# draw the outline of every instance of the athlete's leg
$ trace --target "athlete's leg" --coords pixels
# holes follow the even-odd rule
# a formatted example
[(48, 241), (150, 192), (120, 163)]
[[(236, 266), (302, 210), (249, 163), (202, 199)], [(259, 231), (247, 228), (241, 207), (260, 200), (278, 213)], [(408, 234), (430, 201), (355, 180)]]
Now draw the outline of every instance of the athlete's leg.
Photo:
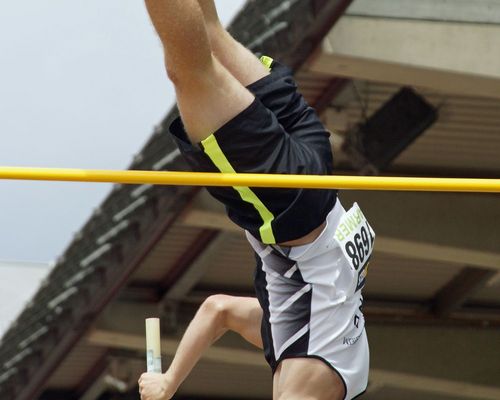
[(214, 0), (198, 0), (203, 12), (212, 50), (217, 58), (224, 66), (243, 86), (247, 86), (266, 76), (271, 72), (264, 66), (254, 54), (237, 41), (228, 33), (220, 22), (214, 2)]
[(286, 359), (280, 363), (280, 372), (277, 384), (278, 400), (343, 400), (345, 397), (345, 390), (343, 382), (336, 372), (335, 372), (322, 361), (310, 358), (293, 358)]
[(245, 109), (253, 102), (254, 96), (239, 83), (237, 79), (231, 75), (212, 54), (201, 8), (196, 0), (146, 0), (146, 5), (151, 18), (162, 42), (165, 52), (165, 60), (168, 74), (175, 86), (179, 108), (187, 131), (192, 141), (197, 142), (203, 140)]
[(277, 368), (273, 376), (273, 395), (272, 399), (274, 400), (278, 400), (279, 396), (279, 390), (278, 392), (279, 386), (280, 377), (281, 363)]

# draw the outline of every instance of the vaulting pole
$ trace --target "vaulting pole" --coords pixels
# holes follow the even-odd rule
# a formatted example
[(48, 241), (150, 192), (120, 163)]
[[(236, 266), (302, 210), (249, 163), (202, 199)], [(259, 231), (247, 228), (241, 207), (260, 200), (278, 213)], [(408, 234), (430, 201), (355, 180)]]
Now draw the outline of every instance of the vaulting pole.
[(500, 179), (439, 178), (381, 177), (296, 175), (268, 174), (232, 174), (189, 172), (137, 171), (62, 169), (10, 167), (0, 167), (0, 180), (28, 180), (51, 181), (94, 182), (107, 183), (200, 186), (232, 186), (255, 187), (329, 189), (327, 188), (366, 190), (449, 192), (481, 192), (500, 193)]
[(149, 318), (145, 320), (146, 334), (146, 348), (147, 368), (147, 372), (162, 373), (161, 356), (161, 350), (160, 327), (160, 322), (159, 318)]

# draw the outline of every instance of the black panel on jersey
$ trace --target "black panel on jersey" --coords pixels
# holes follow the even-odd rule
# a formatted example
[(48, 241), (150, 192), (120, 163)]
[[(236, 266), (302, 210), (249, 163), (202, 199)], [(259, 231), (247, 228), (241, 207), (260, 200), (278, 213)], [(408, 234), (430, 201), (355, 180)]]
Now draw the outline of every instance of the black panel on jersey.
[[(266, 360), (274, 373), (281, 361), (288, 358), (307, 357), (309, 346), (309, 329), (290, 343), (286, 344), (305, 326), (309, 326), (311, 315), (312, 289), (306, 292), (280, 312), (280, 316), (274, 315), (276, 327), (274, 338), (270, 322), (271, 316), (270, 308), (271, 302), (274, 309), (281, 307), (303, 288), (307, 285), (298, 269), (290, 276), (286, 275), (295, 264), (295, 261), (284, 256), (274, 249), (273, 251), (265, 256), (263, 260), (256, 254), (257, 264), (254, 281), (255, 291), (263, 312), (261, 332)], [(270, 291), (274, 293), (274, 297), (270, 298)], [(280, 354), (280, 346), (285, 347)]]
[(256, 296), (263, 311), (263, 316), (261, 324), (261, 335), (263, 343), (264, 353), (265, 358), (274, 373), (277, 367), (276, 359), (274, 352), (271, 327), (269, 320), (270, 319), (269, 304), (269, 295), (266, 290), (266, 280), (265, 273), (262, 269), (262, 261), (256, 253), (255, 255), (257, 265), (255, 270), (254, 281), (254, 285)]

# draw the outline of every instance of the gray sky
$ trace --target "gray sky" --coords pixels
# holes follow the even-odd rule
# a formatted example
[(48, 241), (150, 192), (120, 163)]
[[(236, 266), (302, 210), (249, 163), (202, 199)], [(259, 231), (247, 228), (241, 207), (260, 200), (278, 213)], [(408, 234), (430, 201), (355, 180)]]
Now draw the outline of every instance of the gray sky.
[(27, 301), (35, 294), (36, 290), (51, 268), (48, 264), (36, 263), (19, 263), (11, 262), (5, 263), (0, 261), (0, 338), (10, 325), (17, 317), (20, 312), (25, 306)]
[[(133, 156), (144, 144), (152, 132), (153, 126), (161, 120), (174, 102), (172, 89), (165, 76), (159, 42), (154, 34), (142, 1), (132, 0), (41, 1), (25, 0), (3, 2), (0, 7), (0, 165), (79, 168), (122, 169), (128, 166)], [(0, 181), (0, 260), (51, 261), (57, 258), (112, 187), (106, 184), (51, 183)], [(216, 0), (222, 18), (227, 24), (245, 0)]]

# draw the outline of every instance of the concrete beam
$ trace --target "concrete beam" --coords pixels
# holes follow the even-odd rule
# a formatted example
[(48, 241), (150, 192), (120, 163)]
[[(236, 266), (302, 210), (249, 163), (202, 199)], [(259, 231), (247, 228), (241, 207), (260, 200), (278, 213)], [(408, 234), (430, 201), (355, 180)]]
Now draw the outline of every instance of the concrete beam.
[(428, 377), (420, 375), (383, 370), (373, 369), (370, 372), (370, 382), (373, 382), (375, 391), (379, 391), (384, 387), (400, 388), (400, 389), (417, 391), (426, 393), (452, 397), (458, 399), (473, 399), (494, 400), (500, 398), (500, 388), (491, 386), (473, 384), (466, 382), (459, 382), (451, 380)]
[(344, 16), (328, 35), (324, 41), (322, 50), (311, 62), (309, 68), (312, 72), (326, 73), (337, 76), (424, 87), (452, 94), (461, 94), (500, 98), (500, 59), (494, 50), (500, 47), (500, 25), (484, 25), (418, 20), (408, 20)]
[[(447, 379), (428, 377), (410, 373), (404, 373), (372, 368), (370, 372), (370, 387), (379, 390), (384, 387), (390, 387), (451, 396), (462, 399), (498, 399), (500, 395), (500, 388), (490, 386), (473, 384), (468, 382), (459, 382)], [(268, 368), (261, 352), (220, 346), (210, 347), (203, 356), (204, 360), (227, 364), (255, 367)], [(124, 349), (143, 352), (145, 338), (141, 335), (134, 335), (117, 332), (100, 330), (94, 330), (87, 335), (86, 340), (93, 345), (102, 346), (118, 349)], [(163, 339), (162, 344), (162, 354), (173, 357), (179, 342), (175, 339)]]
[(80, 396), (78, 400), (95, 400), (101, 398), (102, 395), (107, 392), (120, 393), (125, 393), (129, 388), (127, 383), (116, 378), (111, 375), (107, 372), (105, 372), (97, 379), (93, 383), (87, 390), (87, 391)]
[[(200, 249), (194, 260), (190, 260), (189, 264), (182, 266), (182, 274), (170, 286), (167, 290), (162, 299), (162, 302), (169, 301), (179, 301), (184, 299), (185, 297), (204, 275), (206, 270), (212, 263), (216, 261), (217, 256), (227, 240), (227, 233), (219, 233), (214, 236), (208, 241)], [(192, 246), (187, 251), (192, 252)], [(213, 231), (214, 227), (208, 227)]]
[(392, 255), (423, 260), (445, 262), (460, 265), (468, 264), (500, 272), (500, 254), (461, 248), (459, 247), (439, 245), (427, 242), (418, 242), (382, 236), (378, 235), (376, 241), (376, 251)]
[[(376, 251), (405, 257), (481, 267), (500, 272), (500, 252), (498, 252), (498, 238), (495, 234), (496, 230), (494, 220), (500, 220), (500, 205), (494, 196), (447, 194), (440, 195), (421, 193), (377, 193), (344, 191), (341, 197), (345, 207), (357, 200), (377, 232), (377, 239)], [(193, 208), (183, 215), (181, 222), (188, 226), (218, 229), (229, 232), (242, 233), (242, 230), (231, 222), (221, 208)], [(468, 210), (474, 210), (473, 214)]]
[[(208, 349), (203, 356), (204, 360), (228, 364), (239, 365), (263, 367), (267, 367), (264, 357), (262, 353), (257, 351), (245, 350), (226, 347), (216, 345)], [(92, 330), (86, 337), (86, 341), (92, 345), (101, 346), (117, 349), (126, 349), (141, 352), (145, 351), (145, 335), (137, 335), (105, 330)], [(179, 344), (179, 339), (162, 339), (161, 344), (162, 354), (166, 356), (173, 357)]]
[(434, 298), (432, 308), (435, 313), (440, 316), (448, 316), (450, 313), (459, 308), (479, 289), (487, 283), (489, 279), (496, 275), (495, 272), (489, 269), (472, 267), (466, 267), (441, 289)]
[[(419, 243), (423, 243), (471, 251), (484, 252), (493, 256), (496, 261), (500, 255), (498, 230), (497, 223), (500, 219), (500, 203), (497, 196), (492, 195), (449, 193), (432, 193), (348, 191), (341, 191), (340, 197), (344, 206), (348, 207), (354, 202), (358, 202), (379, 236)], [(462, 265), (468, 264), (463, 260)]]
[(346, 15), (372, 17), (403, 19), (410, 19), (425, 20), (490, 24), (496, 24), (500, 23), (500, 3), (496, 0), (483, 0), (479, 1), (461, 0), (421, 0), (417, 1), (413, 0), (398, 0), (396, 7), (394, 0), (356, 0), (352, 4), (346, 11)]

